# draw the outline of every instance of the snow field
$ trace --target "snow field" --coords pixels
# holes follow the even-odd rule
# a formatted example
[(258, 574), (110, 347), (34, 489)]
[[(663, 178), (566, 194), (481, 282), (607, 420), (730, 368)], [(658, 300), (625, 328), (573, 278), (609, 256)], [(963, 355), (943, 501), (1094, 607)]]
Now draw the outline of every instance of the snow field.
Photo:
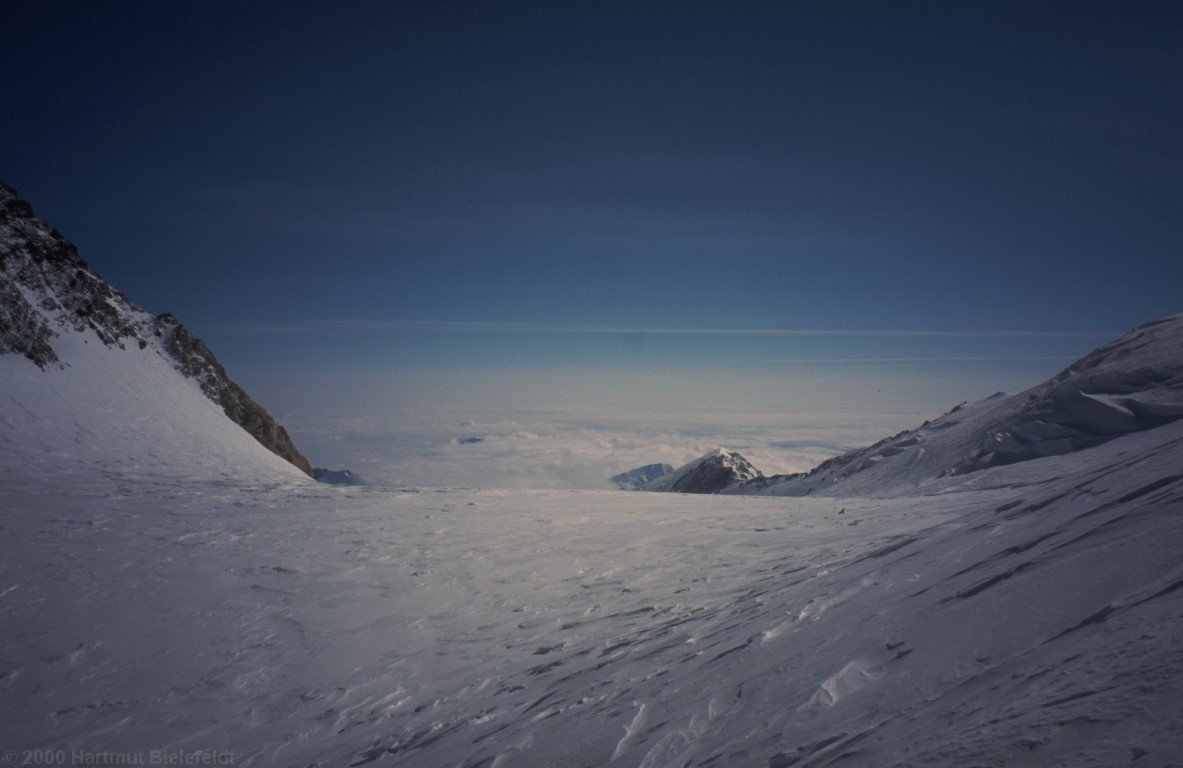
[(989, 470), (978, 487), (924, 497), (883, 500), (690, 496), (638, 493), (339, 488), (300, 483), (138, 480), (134, 488), (105, 476), (51, 493), (6, 486), (0, 498), (0, 618), (4, 626), (1, 714), (13, 748), (231, 750), (238, 765), (578, 766), (749, 765), (1118, 765), (1143, 752), (1149, 765), (1164, 765), (1180, 750), (1183, 653), (1182, 473), (1183, 428), (1177, 424), (1121, 438), (1083, 454)]

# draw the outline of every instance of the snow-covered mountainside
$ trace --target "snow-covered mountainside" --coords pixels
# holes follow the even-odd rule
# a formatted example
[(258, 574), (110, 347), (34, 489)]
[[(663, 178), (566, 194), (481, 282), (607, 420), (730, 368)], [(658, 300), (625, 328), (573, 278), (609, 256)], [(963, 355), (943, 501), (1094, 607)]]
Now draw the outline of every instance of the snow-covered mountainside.
[[(0, 355), (6, 385), (13, 378), (28, 379), (31, 394), (41, 385), (51, 392), (69, 392), (70, 401), (62, 406), (84, 415), (88, 408), (97, 408), (111, 392), (100, 385), (135, 387), (145, 402), (140, 411), (151, 409), (152, 393), (110, 366), (125, 363), (161, 385), (157, 404), (177, 398), (168, 376), (151, 372), (157, 357), (178, 379), (177, 372), (191, 380), (187, 389), (197, 387), (236, 424), (269, 450), (311, 476), (312, 469), (283, 428), (228, 375), (206, 345), (170, 315), (151, 316), (98, 276), (78, 255), (75, 247), (33, 214), (32, 208), (8, 186), (0, 184)], [(161, 430), (201, 430), (203, 426), (180, 423), (185, 414), (157, 407)], [(0, 413), (9, 419), (22, 419), (26, 414), (15, 404), (17, 391), (9, 387), (11, 397)], [(103, 369), (103, 378), (91, 382), (97, 388), (75, 387), (69, 380)], [(99, 349), (112, 353), (105, 362), (93, 354)], [(101, 454), (103, 436), (95, 433), (93, 442)], [(134, 403), (127, 403), (128, 418), (136, 418)], [(50, 418), (50, 413), (32, 413), (31, 418)], [(71, 375), (62, 372), (76, 366), (82, 367)]]
[(684, 493), (721, 493), (734, 488), (748, 481), (755, 480), (764, 476), (739, 454), (724, 448), (719, 448), (714, 451), (690, 462), (670, 473), (642, 485), (640, 490), (649, 491), (662, 491)]
[(669, 464), (655, 463), (635, 468), (615, 475), (610, 478), (610, 482), (622, 490), (637, 490), (649, 482), (673, 473), (676, 469)]
[(105, 476), (122, 478), (122, 488), (157, 487), (168, 477), (175, 482), (203, 481), (208, 484), (237, 480), (289, 482), (305, 476), (226, 417), (221, 407), (204, 395), (196, 380), (183, 377), (155, 345), (108, 348), (92, 332), (60, 333), (53, 346), (66, 368), (43, 370), (17, 355), (0, 355), (0, 471), (5, 485), (43, 486), (48, 493), (71, 492), (77, 483), (90, 484)]
[(1087, 449), (1126, 434), (1157, 427), (1183, 417), (1183, 313), (1147, 323), (1078, 360), (1050, 380), (1015, 395), (998, 394), (976, 403), (960, 405), (938, 418), (867, 447), (827, 460), (809, 473), (761, 477), (709, 491), (664, 487), (649, 489), (772, 495), (884, 496), (938, 491), (967, 481), (967, 476), (992, 468)]

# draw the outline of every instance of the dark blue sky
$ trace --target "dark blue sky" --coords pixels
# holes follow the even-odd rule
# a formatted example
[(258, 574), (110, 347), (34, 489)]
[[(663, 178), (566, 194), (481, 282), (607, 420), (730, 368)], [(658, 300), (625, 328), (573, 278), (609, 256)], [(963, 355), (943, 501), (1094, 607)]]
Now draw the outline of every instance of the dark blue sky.
[[(1, 81), (0, 172), (112, 282), (151, 311), (174, 311), (249, 377), (265, 377), (262, 366), (533, 364), (729, 363), (806, 358), (970, 356), (1070, 357), (1130, 326), (1183, 308), (1183, 3), (722, 3), (538, 4), (26, 2), (5, 5), (0, 31), (6, 74)], [(616, 332), (661, 328), (1099, 332), (1098, 336), (777, 337)], [(548, 329), (494, 326), (489, 323), (548, 324)]]

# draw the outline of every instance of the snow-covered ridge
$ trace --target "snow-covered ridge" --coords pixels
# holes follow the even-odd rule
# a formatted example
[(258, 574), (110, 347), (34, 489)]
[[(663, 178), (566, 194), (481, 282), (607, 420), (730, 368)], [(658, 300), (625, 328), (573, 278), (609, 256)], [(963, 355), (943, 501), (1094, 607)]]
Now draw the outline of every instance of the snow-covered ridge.
[[(1085, 450), (1120, 436), (1161, 426), (1183, 417), (1183, 313), (1144, 324), (1078, 360), (1050, 380), (1015, 395), (999, 393), (976, 403), (959, 405), (942, 416), (864, 448), (832, 458), (805, 474), (745, 477), (743, 482), (722, 483), (718, 489), (693, 492), (775, 495), (889, 496), (938, 491), (965, 482), (965, 477), (1001, 466)], [(651, 484), (646, 490), (675, 490), (668, 484)], [(709, 455), (690, 463), (687, 468), (710, 459)]]
[[(311, 466), (296, 448), (285, 430), (227, 374), (209, 348), (169, 314), (154, 316), (140, 308), (103, 279), (80, 258), (75, 247), (33, 213), (32, 207), (11, 188), (0, 182), (0, 356), (21, 356), (41, 370), (40, 385), (52, 389), (64, 385), (62, 371), (74, 365), (106, 368), (92, 359), (94, 350), (86, 347), (93, 338), (93, 348), (124, 352), (137, 350), (166, 361), (169, 368), (196, 382), (205, 396), (222, 408), (222, 412), (263, 446), (311, 476)], [(99, 396), (84, 387), (72, 392), (72, 406), (84, 411)], [(12, 376), (33, 366), (26, 362), (12, 367)], [(144, 392), (145, 397), (168, 398), (165, 393)]]

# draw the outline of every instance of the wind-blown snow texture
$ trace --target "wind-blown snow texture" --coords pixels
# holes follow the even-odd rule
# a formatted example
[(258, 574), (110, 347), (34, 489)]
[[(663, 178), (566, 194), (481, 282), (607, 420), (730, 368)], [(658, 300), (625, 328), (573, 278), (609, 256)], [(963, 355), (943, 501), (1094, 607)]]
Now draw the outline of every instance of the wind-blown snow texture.
[(168, 357), (182, 374), (197, 381), (207, 397), (222, 407), (225, 415), (256, 438), (257, 442), (311, 476), (312, 468), (281, 426), (228, 375), (206, 345), (169, 314), (153, 317), (108, 284), (78, 256), (76, 248), (34, 215), (32, 209), (12, 188), (0, 183), (0, 360), (17, 353), (43, 369), (57, 369), (72, 363), (62, 358), (59, 347), (77, 345), (78, 339), (121, 350), (137, 348)]
[[(0, 399), (5, 446), (0, 487), (0, 715), (6, 748), (99, 751), (233, 752), (235, 765), (558, 766), (1061, 766), (1170, 765), (1183, 751), (1183, 420), (1132, 432), (1087, 449), (933, 480), (916, 496), (888, 483), (886, 499), (360, 488), (313, 485), (222, 417), (190, 380), (164, 377), (152, 354), (91, 344), (60, 350), (71, 366), (45, 373), (12, 356), (0, 359), (19, 396)], [(127, 424), (122, 408), (136, 400), (185, 420)], [(86, 448), (89, 433), (104, 437), (131, 459), (103, 462)], [(84, 382), (109, 374), (121, 382), (98, 408)], [(42, 399), (13, 372), (17, 363), (57, 388)], [(1180, 342), (1164, 323), (1142, 349)], [(190, 451), (183, 428), (221, 449)], [(938, 466), (953, 466), (964, 454), (952, 449)]]

